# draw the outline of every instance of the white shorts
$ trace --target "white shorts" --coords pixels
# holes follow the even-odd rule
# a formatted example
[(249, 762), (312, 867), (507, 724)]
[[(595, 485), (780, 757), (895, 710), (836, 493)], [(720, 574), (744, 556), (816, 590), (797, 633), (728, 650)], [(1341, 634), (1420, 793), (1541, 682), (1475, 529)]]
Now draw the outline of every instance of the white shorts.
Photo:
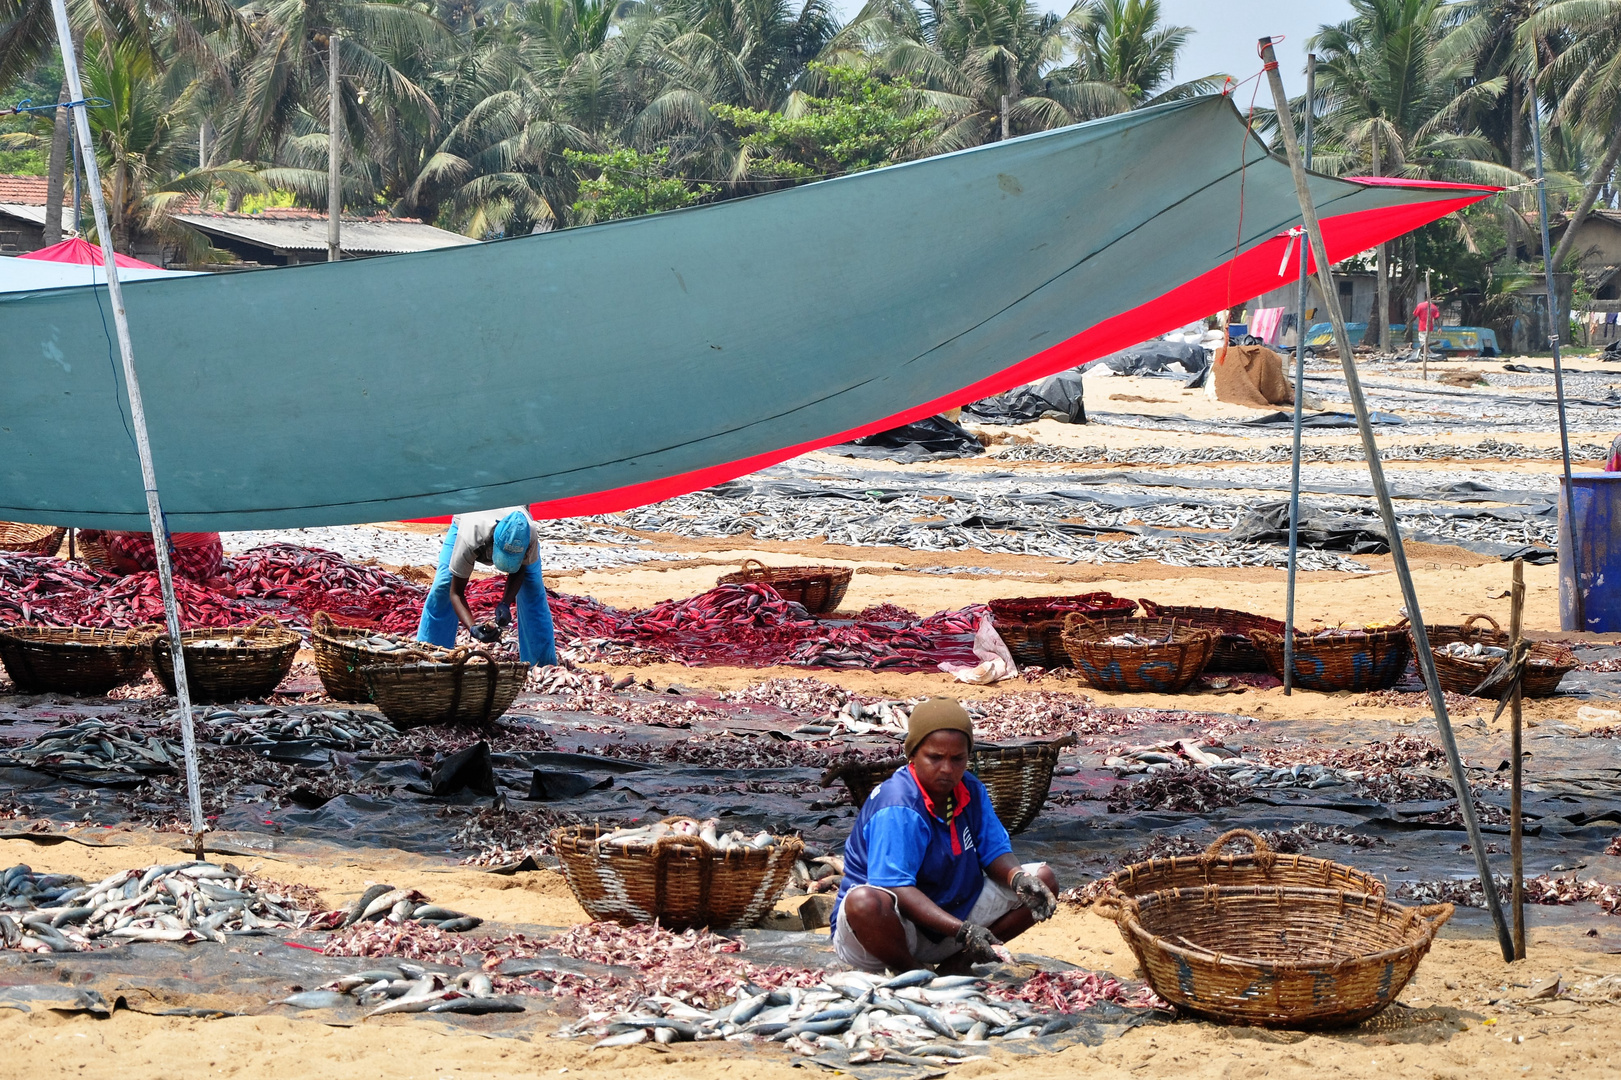
[[(896, 914), (903, 928), (909, 952), (922, 964), (934, 965), (961, 951), (961, 946), (950, 936), (936, 943), (921, 935), (916, 924), (900, 913), (897, 895), (890, 889), (868, 885), (858, 885), (849, 890), (873, 889), (888, 896), (895, 906)], [(987, 878), (979, 895), (964, 921), (988, 926), (1022, 904), (1012, 890)], [(870, 953), (856, 936), (847, 919), (839, 917), (832, 938), (836, 955), (842, 962), (854, 969), (874, 973), (884, 973), (886, 965)], [(1021, 868), (1032, 874), (1043, 864), (1026, 864)]]

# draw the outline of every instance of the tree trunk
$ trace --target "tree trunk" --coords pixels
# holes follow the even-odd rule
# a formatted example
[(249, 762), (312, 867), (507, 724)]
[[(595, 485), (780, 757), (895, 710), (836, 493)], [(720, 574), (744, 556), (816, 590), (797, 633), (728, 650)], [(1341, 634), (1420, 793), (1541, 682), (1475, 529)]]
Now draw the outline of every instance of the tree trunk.
[(1604, 159), (1588, 179), (1583, 198), (1570, 220), (1562, 237), (1555, 249), (1552, 260), (1553, 271), (1558, 272), (1572, 252), (1578, 230), (1592, 209), (1608, 177), (1614, 170), (1621, 155), (1621, 121), (1619, 121)]
[[(64, 176), (71, 135), (72, 111), (60, 107), (54, 111), (53, 133), (48, 156), (47, 184), (43, 244), (48, 247), (62, 240), (62, 212), (64, 197)], [(58, 103), (70, 101), (68, 84), (64, 81), (59, 94)]]
[[(1518, 171), (1523, 158), (1522, 126), (1520, 118), (1524, 107), (1522, 85), (1514, 73), (1510, 72), (1510, 110), (1509, 123), (1510, 129), (1509, 168)], [(1506, 259), (1511, 265), (1517, 261), (1517, 252), (1521, 231), (1520, 192), (1509, 192), (1507, 204), (1509, 211), (1505, 221)]]
[[(1375, 309), (1369, 325), (1370, 334), (1364, 337), (1365, 342), (1372, 338), (1370, 343), (1382, 349), (1389, 349), (1387, 329), (1389, 305), (1389, 275), (1388, 244), (1380, 244), (1377, 249), (1376, 290)], [(1382, 176), (1378, 133), (1376, 126), (1372, 133), (1373, 160), (1372, 168), (1374, 177)]]

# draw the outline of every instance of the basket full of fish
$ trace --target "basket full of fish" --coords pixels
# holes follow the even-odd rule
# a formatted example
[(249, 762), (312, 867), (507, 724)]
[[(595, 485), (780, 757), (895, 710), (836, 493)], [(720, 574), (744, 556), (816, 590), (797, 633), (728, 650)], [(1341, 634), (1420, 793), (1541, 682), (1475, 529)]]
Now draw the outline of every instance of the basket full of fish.
[(427, 652), (401, 652), (393, 662), (377, 662), (362, 668), (371, 698), (389, 721), (400, 728), (433, 724), (480, 725), (491, 723), (506, 712), (524, 686), (530, 670), (529, 665), (508, 654), (498, 654), (481, 647), (460, 647), (443, 655)]
[(1090, 619), (1083, 614), (1073, 613), (1066, 617), (1062, 640), (1081, 676), (1091, 685), (1103, 691), (1179, 693), (1201, 675), (1216, 647), (1218, 634), (1173, 618)]
[[(1360, 629), (1329, 628), (1311, 633), (1296, 632), (1293, 643), (1293, 686), (1328, 693), (1344, 691), (1363, 692), (1388, 689), (1401, 679), (1407, 668), (1412, 652), (1409, 634), (1404, 620), (1398, 626)], [(1274, 675), (1282, 680), (1284, 671), (1284, 640), (1282, 635), (1258, 629), (1249, 634)]]
[(1080, 595), (1027, 597), (993, 599), (988, 602), (994, 627), (1018, 665), (1050, 668), (1073, 667), (1074, 661), (1063, 645), (1062, 635), (1066, 615), (1075, 611), (1092, 618), (1126, 617), (1134, 614), (1137, 604), (1107, 592), (1094, 592)]
[(580, 905), (594, 918), (628, 925), (654, 922), (671, 929), (748, 927), (759, 922), (781, 897), (804, 847), (800, 838), (761, 832), (749, 837), (738, 831), (720, 833), (717, 821), (671, 818), (645, 827), (611, 830), (595, 826), (570, 826), (553, 830), (551, 839), (569, 885)]
[(338, 623), (327, 612), (318, 611), (312, 616), (310, 637), (318, 675), (329, 698), (336, 702), (370, 702), (371, 698), (363, 670), (369, 664), (390, 662), (409, 652), (435, 652), (436, 647), (359, 627), (345, 626)]
[[(1511, 639), (1489, 615), (1477, 614), (1468, 617), (1462, 625), (1431, 625), (1427, 629), (1438, 681), (1444, 690), (1458, 694), (1497, 697), (1496, 692), (1478, 691), (1496, 666), (1507, 657)], [(1563, 677), (1579, 665), (1574, 653), (1567, 647), (1549, 642), (1529, 642), (1521, 687), (1526, 697), (1543, 697), (1553, 695)]]
[(118, 686), (135, 681), (148, 669), (148, 654), (143, 630), (109, 630), (75, 627), (15, 626), (0, 629), (0, 660), (16, 690), (26, 693), (60, 693), (84, 696), (101, 695)]
[[(284, 627), (266, 615), (249, 626), (240, 627), (195, 629), (182, 632), (181, 637), (188, 686), (193, 702), (215, 704), (262, 697), (274, 691), (290, 670), (302, 641), (301, 634)], [(154, 633), (149, 639), (152, 670), (168, 694), (176, 693), (171, 642), (168, 633)]]
[(1163, 605), (1148, 599), (1140, 599), (1139, 604), (1145, 616), (1176, 618), (1196, 627), (1210, 630), (1218, 634), (1218, 641), (1205, 670), (1212, 672), (1266, 672), (1266, 661), (1249, 636), (1256, 629), (1276, 634), (1284, 633), (1285, 623), (1280, 620), (1233, 609), (1179, 605)]

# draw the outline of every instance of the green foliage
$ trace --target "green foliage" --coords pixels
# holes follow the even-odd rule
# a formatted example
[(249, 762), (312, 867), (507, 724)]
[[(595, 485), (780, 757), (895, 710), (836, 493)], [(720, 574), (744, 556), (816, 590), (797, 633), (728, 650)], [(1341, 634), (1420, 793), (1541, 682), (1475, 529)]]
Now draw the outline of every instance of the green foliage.
[(751, 175), (798, 181), (811, 180), (880, 167), (918, 155), (926, 137), (941, 121), (939, 109), (918, 106), (918, 96), (906, 79), (885, 80), (849, 68), (812, 64), (809, 69), (826, 79), (826, 94), (804, 99), (795, 115), (717, 104), (709, 111), (738, 136)]
[(621, 146), (606, 153), (588, 153), (572, 150), (564, 150), (564, 159), (577, 170), (594, 170), (597, 176), (580, 181), (578, 197), (571, 206), (571, 224), (587, 224), (640, 216), (693, 205), (717, 191), (714, 185), (694, 182), (672, 175), (669, 150), (664, 148), (646, 154)]

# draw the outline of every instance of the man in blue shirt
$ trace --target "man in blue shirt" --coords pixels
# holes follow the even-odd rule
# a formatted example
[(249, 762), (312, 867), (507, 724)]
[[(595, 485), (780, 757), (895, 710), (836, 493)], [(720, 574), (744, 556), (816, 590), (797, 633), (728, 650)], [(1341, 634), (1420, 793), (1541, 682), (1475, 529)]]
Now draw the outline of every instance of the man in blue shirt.
[(1046, 864), (1019, 864), (981, 781), (966, 772), (973, 736), (971, 719), (957, 700), (937, 697), (920, 703), (912, 712), (904, 747), (909, 763), (876, 788), (864, 804), (845, 846), (845, 874), (832, 916), (834, 951), (849, 966), (870, 972), (910, 970), (954, 958), (967, 965), (995, 959), (994, 948), (1054, 914), (1058, 885)]

